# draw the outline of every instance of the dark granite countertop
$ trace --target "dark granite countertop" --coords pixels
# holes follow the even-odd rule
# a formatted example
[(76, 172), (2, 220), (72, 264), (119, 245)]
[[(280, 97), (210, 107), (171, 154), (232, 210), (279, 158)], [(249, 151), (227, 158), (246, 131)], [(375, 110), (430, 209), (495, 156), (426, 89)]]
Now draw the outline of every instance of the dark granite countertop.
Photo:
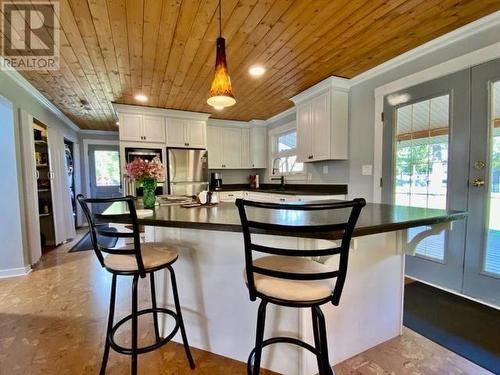
[(282, 187), (278, 184), (266, 184), (260, 184), (259, 189), (251, 188), (250, 189), (249, 184), (226, 184), (222, 186), (222, 188), (216, 191), (247, 191), (268, 193), (272, 193), (294, 195), (346, 195), (348, 192), (348, 188), (347, 184), (286, 184)]
[[(363, 209), (353, 236), (362, 236), (446, 222), (462, 219), (467, 216), (467, 212), (420, 208), (368, 203)], [(152, 216), (139, 219), (140, 224), (152, 226), (186, 228), (206, 230), (241, 232), (240, 220), (236, 206), (232, 203), (221, 203), (211, 207), (184, 208), (180, 206), (157, 206)], [(259, 209), (259, 218), (263, 218), (267, 221), (281, 224), (296, 225), (315, 223), (325, 224), (345, 221), (345, 211), (341, 210), (317, 212), (300, 212), (298, 216), (296, 211), (274, 211), (273, 215), (269, 215), (269, 210)], [(115, 203), (104, 213), (111, 214), (123, 213), (126, 208), (123, 204)], [(335, 239), (339, 236), (334, 233), (330, 235), (321, 234), (311, 234), (310, 237)], [(250, 217), (254, 208), (248, 208)]]

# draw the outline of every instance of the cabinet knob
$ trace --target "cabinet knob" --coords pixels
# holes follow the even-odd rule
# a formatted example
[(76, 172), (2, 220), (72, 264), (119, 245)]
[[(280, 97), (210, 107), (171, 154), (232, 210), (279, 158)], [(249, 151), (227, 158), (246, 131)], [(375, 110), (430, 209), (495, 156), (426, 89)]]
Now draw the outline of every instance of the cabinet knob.
[(308, 158), (309, 159), (313, 159), (313, 155), (309, 155)]
[(185, 143), (185, 146), (189, 146), (189, 143)]

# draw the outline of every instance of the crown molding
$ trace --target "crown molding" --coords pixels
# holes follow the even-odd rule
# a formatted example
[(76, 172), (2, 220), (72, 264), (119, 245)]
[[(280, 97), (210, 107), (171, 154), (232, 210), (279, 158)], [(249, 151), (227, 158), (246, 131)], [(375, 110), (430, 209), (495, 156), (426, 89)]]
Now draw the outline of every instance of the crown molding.
[(269, 124), (280, 120), (285, 117), (295, 113), (296, 110), (295, 107), (292, 107), (288, 109), (273, 116), (266, 120), (266, 123)]
[(83, 129), (79, 131), (80, 134), (85, 135), (117, 135), (118, 137), (119, 132), (117, 129), (116, 131), (110, 130), (99, 130), (87, 129)]
[(296, 104), (303, 102), (317, 95), (325, 92), (331, 89), (336, 90), (344, 91), (348, 91), (352, 85), (350, 79), (335, 76), (331, 76), (323, 80), (307, 89), (289, 99)]
[(267, 120), (250, 120), (249, 123), (250, 124), (255, 127), (262, 126), (267, 126)]
[(500, 25), (500, 11), (497, 11), (443, 35), (415, 48), (381, 64), (350, 79), (351, 86), (356, 85), (392, 70), (397, 67), (414, 60), (466, 38), (489, 28)]
[(188, 119), (206, 121), (210, 116), (210, 114), (206, 113), (177, 110), (155, 107), (132, 105), (115, 103), (111, 103), (116, 113), (128, 113), (150, 115), (155, 115), (164, 116), (172, 118)]
[(212, 126), (223, 126), (244, 127), (248, 127), (251, 125), (251, 121), (255, 121), (256, 120), (251, 120), (250, 122), (234, 120), (216, 119), (211, 118), (207, 120), (207, 125)]
[[(64, 123), (73, 130), (79, 133), (80, 128), (38, 90), (30, 83), (16, 70), (12, 68), (2, 68), (2, 72), (3, 72), (19, 86), (43, 106), (46, 108)], [(7, 66), (7, 64), (2, 56), (0, 56), (0, 65)]]

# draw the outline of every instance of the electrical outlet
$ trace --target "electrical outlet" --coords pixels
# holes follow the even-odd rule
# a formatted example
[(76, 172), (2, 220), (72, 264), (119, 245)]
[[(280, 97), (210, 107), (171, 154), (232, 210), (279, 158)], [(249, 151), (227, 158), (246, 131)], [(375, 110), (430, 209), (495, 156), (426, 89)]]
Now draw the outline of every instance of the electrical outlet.
[(328, 168), (329, 170), (328, 165), (324, 165), (323, 168), (323, 174), (328, 174)]
[(371, 165), (363, 165), (362, 168), (362, 175), (367, 176), (371, 176), (373, 172), (373, 166)]
[(312, 173), (308, 173), (307, 176), (308, 181), (312, 181)]

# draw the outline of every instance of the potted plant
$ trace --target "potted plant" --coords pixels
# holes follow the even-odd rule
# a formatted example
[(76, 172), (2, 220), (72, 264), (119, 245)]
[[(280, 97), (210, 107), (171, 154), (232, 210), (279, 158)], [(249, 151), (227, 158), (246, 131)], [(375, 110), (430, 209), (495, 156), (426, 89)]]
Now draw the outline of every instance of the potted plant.
[(143, 204), (144, 208), (154, 208), (156, 201), (156, 189), (158, 181), (164, 181), (165, 177), (165, 170), (160, 159), (156, 157), (150, 161), (140, 158), (136, 158), (126, 166), (127, 172), (130, 178), (135, 181), (138, 182), (143, 189)]

